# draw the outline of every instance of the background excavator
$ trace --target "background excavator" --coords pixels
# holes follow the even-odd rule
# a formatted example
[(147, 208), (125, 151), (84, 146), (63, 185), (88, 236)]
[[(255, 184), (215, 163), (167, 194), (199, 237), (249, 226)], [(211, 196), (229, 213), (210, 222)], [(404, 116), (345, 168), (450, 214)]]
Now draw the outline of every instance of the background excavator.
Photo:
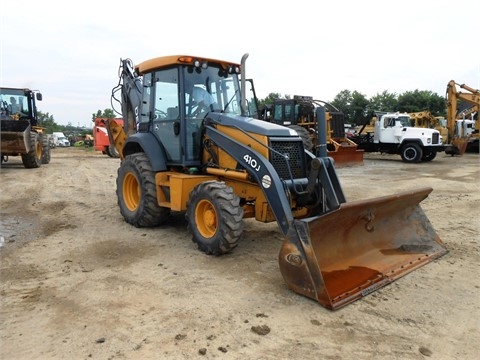
[[(110, 143), (109, 136), (107, 130), (107, 118), (99, 117), (94, 118), (93, 135), (94, 140), (93, 144), (96, 151), (100, 151), (110, 157), (117, 158), (119, 157), (117, 150), (114, 145)], [(112, 120), (123, 126), (123, 118), (116, 118)]]
[[(445, 152), (452, 155), (463, 155), (467, 149), (468, 146), (478, 150), (478, 146), (480, 134), (480, 128), (478, 116), (478, 112), (480, 105), (480, 90), (468, 86), (464, 84), (459, 84), (452, 80), (448, 82), (446, 92), (447, 114), (446, 118), (447, 122), (448, 136), (448, 146)], [(465, 114), (472, 115), (471, 119), (465, 119)], [(477, 116), (476, 120), (472, 117)], [(470, 131), (468, 128), (470, 125)]]
[[(252, 218), (264, 223), (276, 221), (284, 238), (278, 257), (280, 270), (288, 287), (297, 293), (315, 300), (328, 309), (338, 309), (382, 287), (445, 254), (447, 250), (419, 205), (433, 189), (423, 188), (373, 199), (347, 202), (337, 176), (332, 158), (315, 154), (305, 148), (301, 137), (292, 129), (248, 116), (249, 105), (245, 95), (245, 53), (240, 63), (202, 57), (178, 55), (154, 58), (135, 65), (128, 59), (120, 59), (119, 84), (112, 89), (112, 104), (120, 102), (124, 121), (123, 127), (114, 121), (107, 122), (110, 139), (117, 149), (121, 159), (116, 180), (116, 192), (120, 212), (126, 222), (137, 227), (152, 227), (164, 224), (172, 213), (184, 213), (192, 239), (199, 249), (209, 255), (221, 255), (231, 252), (243, 237), (243, 219)], [(325, 118), (325, 109), (320, 106), (315, 109), (319, 119)]]
[(446, 121), (444, 117), (440, 116), (436, 116), (432, 115), (430, 111), (426, 110), (417, 112), (408, 113), (415, 127), (424, 128), (428, 128), (438, 130), (442, 139), (443, 144), (447, 144), (448, 140), (448, 130), (446, 126)]

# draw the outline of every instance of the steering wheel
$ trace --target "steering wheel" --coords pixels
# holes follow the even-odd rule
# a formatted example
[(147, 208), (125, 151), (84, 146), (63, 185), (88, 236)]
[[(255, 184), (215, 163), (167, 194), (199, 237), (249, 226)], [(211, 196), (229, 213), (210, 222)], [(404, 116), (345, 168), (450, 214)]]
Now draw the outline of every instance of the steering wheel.
[(163, 111), (159, 109), (155, 109), (155, 118), (158, 119), (166, 119), (168, 114)]
[(201, 115), (206, 115), (206, 113), (210, 111), (210, 107), (206, 105), (205, 104), (202, 100), (201, 102), (197, 103), (197, 106), (195, 110), (193, 111), (192, 116), (195, 117), (201, 117)]

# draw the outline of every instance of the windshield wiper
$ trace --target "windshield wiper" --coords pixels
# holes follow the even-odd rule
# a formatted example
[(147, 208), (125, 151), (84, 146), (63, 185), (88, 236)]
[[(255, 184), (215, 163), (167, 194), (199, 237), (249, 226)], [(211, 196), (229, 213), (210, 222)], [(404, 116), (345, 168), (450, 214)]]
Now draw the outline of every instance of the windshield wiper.
[(226, 110), (237, 94), (239, 90), (240, 89), (237, 89), (228, 102), (225, 106), (223, 110), (222, 109), (222, 113), (225, 113), (226, 111)]

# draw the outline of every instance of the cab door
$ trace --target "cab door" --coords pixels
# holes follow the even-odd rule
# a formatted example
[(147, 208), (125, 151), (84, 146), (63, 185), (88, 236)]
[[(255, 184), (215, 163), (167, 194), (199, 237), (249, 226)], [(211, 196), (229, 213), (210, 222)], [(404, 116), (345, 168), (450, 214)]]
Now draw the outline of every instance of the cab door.
[(179, 107), (178, 70), (174, 68), (158, 71), (156, 72), (154, 78), (153, 94), (150, 98), (152, 102), (151, 112), (153, 132), (160, 141), (165, 149), (168, 163), (182, 163), (181, 138), (181, 121)]

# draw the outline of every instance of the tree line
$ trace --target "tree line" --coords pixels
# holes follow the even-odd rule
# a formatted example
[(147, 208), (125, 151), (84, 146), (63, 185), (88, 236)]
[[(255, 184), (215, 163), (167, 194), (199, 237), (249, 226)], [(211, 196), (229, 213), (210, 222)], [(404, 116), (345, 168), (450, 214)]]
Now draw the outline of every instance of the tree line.
[[(87, 134), (91, 134), (91, 129), (86, 129), (81, 127), (75, 126), (70, 122), (66, 125), (57, 124), (55, 120), (53, 115), (48, 113), (49, 112), (44, 113), (41, 111), (37, 111), (38, 119), (38, 125), (45, 128), (48, 135), (54, 132), (62, 132), (67, 135), (73, 134), (81, 136)], [(106, 109), (104, 110), (97, 110), (97, 112), (92, 114), (92, 118), (91, 121), (94, 122), (96, 117), (113, 118), (117, 117), (112, 109)]]
[[(446, 98), (430, 91), (417, 89), (413, 91), (408, 91), (401, 94), (391, 93), (384, 91), (373, 96), (369, 99), (363, 94), (357, 91), (344, 90), (338, 93), (332, 101), (325, 101), (331, 104), (344, 113), (346, 123), (357, 125), (362, 125), (370, 121), (375, 111), (397, 111), (410, 113), (424, 111), (428, 111), (434, 116), (446, 116)], [(53, 114), (39, 112), (39, 125), (47, 129), (47, 133), (51, 133), (55, 131), (61, 131), (65, 133), (81, 132), (82, 128), (74, 126), (70, 123), (66, 125), (60, 125), (55, 122)], [(271, 92), (265, 99), (258, 99), (259, 108), (267, 105), (271, 105), (278, 99), (290, 99), (292, 95), (283, 95)], [(104, 110), (98, 110), (92, 114), (92, 122), (94, 122), (96, 117), (115, 118), (116, 116), (112, 109), (106, 109)], [(83, 130), (89, 133), (89, 129)]]
[[(390, 111), (411, 113), (423, 111), (428, 111), (434, 116), (446, 116), (446, 98), (430, 91), (417, 89), (413, 91), (408, 91), (401, 94), (391, 93), (384, 91), (373, 96), (369, 99), (363, 94), (357, 91), (344, 90), (338, 93), (332, 101), (327, 101), (323, 99), (314, 99), (324, 101), (334, 106), (345, 115), (345, 122), (351, 124), (358, 125), (362, 125), (369, 122), (374, 115), (375, 111), (385, 112)], [(265, 106), (272, 105), (278, 99), (292, 99), (291, 95), (282, 95), (278, 93), (270, 93), (267, 97), (258, 101), (260, 108)]]

